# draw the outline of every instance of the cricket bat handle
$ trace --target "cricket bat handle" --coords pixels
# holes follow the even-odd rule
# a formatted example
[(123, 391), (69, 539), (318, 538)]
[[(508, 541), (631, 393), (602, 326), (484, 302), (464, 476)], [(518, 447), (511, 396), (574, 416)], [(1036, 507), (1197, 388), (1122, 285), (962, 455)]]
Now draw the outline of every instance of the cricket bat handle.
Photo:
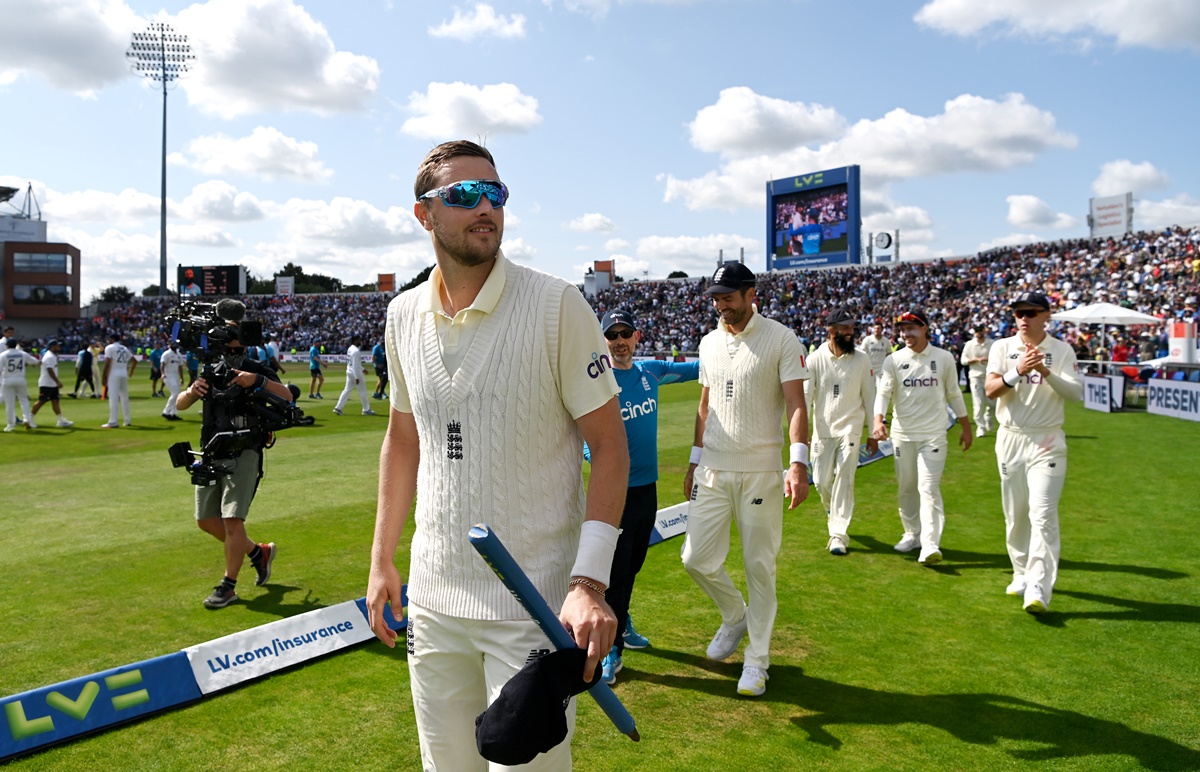
[[(477, 524), (469, 530), (470, 543), (497, 575), (502, 582), (527, 611), (557, 649), (568, 649), (577, 648), (576, 644), (553, 611), (490, 527), (484, 524)], [(601, 681), (588, 691), (617, 728), (636, 742), (640, 737), (633, 718), (608, 685)]]

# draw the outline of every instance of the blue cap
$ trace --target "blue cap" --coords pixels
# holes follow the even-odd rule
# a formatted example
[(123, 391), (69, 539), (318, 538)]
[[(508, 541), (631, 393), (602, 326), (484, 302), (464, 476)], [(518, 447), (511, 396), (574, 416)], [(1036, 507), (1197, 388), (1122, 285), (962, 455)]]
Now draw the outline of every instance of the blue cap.
[(626, 325), (632, 329), (637, 329), (633, 316), (627, 311), (623, 309), (616, 309), (606, 313), (601, 320), (601, 324), (602, 332), (606, 332), (612, 327), (618, 324), (622, 324)]

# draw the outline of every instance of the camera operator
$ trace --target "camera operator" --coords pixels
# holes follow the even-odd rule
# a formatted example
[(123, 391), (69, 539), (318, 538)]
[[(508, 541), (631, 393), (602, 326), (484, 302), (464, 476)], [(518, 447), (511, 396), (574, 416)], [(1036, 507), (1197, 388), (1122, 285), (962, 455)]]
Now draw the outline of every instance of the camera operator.
[[(218, 474), (212, 484), (195, 487), (195, 517), (200, 528), (224, 544), (225, 572), (223, 579), (203, 602), (210, 609), (221, 608), (238, 599), (235, 583), (244, 559), (248, 555), (257, 573), (256, 586), (268, 582), (277, 549), (274, 543), (256, 543), (247, 536), (244, 522), (262, 476), (262, 451), (272, 441), (269, 433), (263, 432), (225, 452), (214, 452), (212, 463)], [(263, 390), (290, 403), (294, 397), (270, 367), (247, 358), (238, 325), (245, 313), (245, 304), (226, 298), (216, 304), (216, 315), (231, 328), (224, 354), (215, 368), (208, 369), (177, 398), (177, 409), (187, 411), (198, 399), (204, 402), (201, 430), (201, 446), (207, 454), (213, 437), (225, 428), (221, 424), (236, 407), (235, 397)]]

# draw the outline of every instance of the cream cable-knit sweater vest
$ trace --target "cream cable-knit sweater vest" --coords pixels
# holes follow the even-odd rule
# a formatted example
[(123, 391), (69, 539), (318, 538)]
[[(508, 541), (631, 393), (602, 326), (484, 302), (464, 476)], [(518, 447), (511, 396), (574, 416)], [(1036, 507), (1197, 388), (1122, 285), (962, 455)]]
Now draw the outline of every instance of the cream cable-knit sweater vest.
[(734, 357), (729, 356), (725, 332), (719, 327), (705, 335), (700, 344), (699, 355), (709, 380), (708, 414), (705, 423), (701, 464), (711, 469), (746, 472), (782, 470), (781, 450), (784, 438), (782, 424), (785, 406), (780, 377), (780, 366), (783, 350), (784, 336), (795, 337), (779, 323), (756, 314), (759, 318), (754, 329), (746, 334)]
[(556, 384), (559, 315), (565, 281), (510, 262), (503, 291), (494, 311), (485, 317), (458, 372), (451, 379), (442, 362), (433, 313), (417, 313), (428, 287), (417, 287), (392, 300), (388, 313), (419, 436), (420, 461), (408, 585), (409, 599), (423, 607), (449, 615), (482, 620), (527, 619), (528, 615), (469, 544), (468, 531), (476, 522), (489, 524), (553, 609), (565, 599), (586, 505), (581, 474), (582, 440), (575, 423), (562, 403)]

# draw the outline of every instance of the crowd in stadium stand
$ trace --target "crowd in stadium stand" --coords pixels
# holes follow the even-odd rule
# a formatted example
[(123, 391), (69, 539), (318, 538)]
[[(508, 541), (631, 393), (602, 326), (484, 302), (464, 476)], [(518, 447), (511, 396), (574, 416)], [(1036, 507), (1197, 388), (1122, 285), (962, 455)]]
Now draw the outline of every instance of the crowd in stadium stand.
[[(1200, 321), (1200, 226), (1196, 227), (1130, 234), (1120, 238), (1076, 240), (997, 249), (966, 260), (767, 274), (760, 274), (758, 286), (760, 312), (789, 326), (806, 343), (820, 342), (824, 335), (823, 320), (831, 308), (843, 306), (855, 311), (864, 326), (877, 319), (890, 329), (890, 320), (903, 310), (917, 306), (928, 311), (935, 343), (957, 352), (976, 324), (984, 324), (995, 337), (1012, 334), (1007, 301), (1021, 291), (1038, 290), (1048, 295), (1060, 310), (1104, 300), (1163, 318)], [(314, 343), (332, 353), (344, 352), (352, 336), (359, 335), (369, 344), (382, 340), (385, 310), (391, 293), (247, 296), (248, 317), (261, 320), (265, 331), (274, 335), (283, 351), (305, 353)], [(619, 283), (589, 299), (598, 315), (622, 307), (636, 315), (644, 337), (640, 353), (695, 352), (702, 336), (714, 326), (717, 318), (704, 291), (706, 278)], [(176, 302), (174, 298), (140, 298), (59, 329), (65, 352), (76, 352), (88, 341), (105, 341), (109, 332), (118, 331), (130, 348), (146, 350), (165, 341), (164, 315)], [(1103, 341), (1099, 329), (1064, 325), (1056, 332), (1075, 347), (1081, 359), (1140, 361), (1166, 354), (1166, 325), (1132, 330), (1112, 327)]]

